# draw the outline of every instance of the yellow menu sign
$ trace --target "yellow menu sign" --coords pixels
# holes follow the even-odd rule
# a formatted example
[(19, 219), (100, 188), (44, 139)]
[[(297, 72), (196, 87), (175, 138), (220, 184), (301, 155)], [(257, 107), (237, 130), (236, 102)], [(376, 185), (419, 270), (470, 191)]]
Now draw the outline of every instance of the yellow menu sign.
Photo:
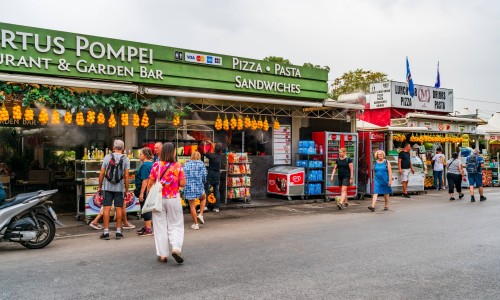
[(464, 134), (460, 137), (462, 137), (462, 147), (469, 147), (469, 136), (468, 134)]

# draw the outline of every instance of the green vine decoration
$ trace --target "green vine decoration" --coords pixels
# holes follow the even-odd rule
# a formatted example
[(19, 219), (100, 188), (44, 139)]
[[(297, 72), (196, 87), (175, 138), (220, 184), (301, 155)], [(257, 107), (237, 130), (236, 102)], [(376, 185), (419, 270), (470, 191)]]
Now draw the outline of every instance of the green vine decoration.
[(180, 109), (176, 109), (175, 97), (157, 97), (152, 99), (139, 97), (136, 94), (123, 92), (114, 92), (110, 94), (84, 92), (80, 93), (75, 92), (67, 88), (61, 87), (46, 86), (35, 84), (22, 84), (0, 81), (0, 98), (2, 102), (7, 94), (16, 100), (22, 100), (22, 105), (28, 107), (33, 104), (37, 104), (65, 109), (83, 110), (90, 109), (100, 109), (117, 112), (130, 110), (136, 112), (142, 109), (150, 109), (155, 112), (166, 112), (167, 119), (172, 119), (174, 115), (185, 116), (191, 112), (191, 107), (185, 105)]

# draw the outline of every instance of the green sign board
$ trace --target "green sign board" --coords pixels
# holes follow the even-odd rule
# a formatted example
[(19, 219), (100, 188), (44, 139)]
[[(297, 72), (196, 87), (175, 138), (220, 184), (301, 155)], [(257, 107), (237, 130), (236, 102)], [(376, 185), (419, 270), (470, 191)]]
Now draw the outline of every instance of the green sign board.
[(0, 23), (0, 72), (25, 73), (52, 76), (107, 80), (127, 82), (138, 84), (200, 90), (205, 90), (284, 97), (315, 101), (327, 99), (327, 70), (302, 67), (218, 54), (106, 38)]

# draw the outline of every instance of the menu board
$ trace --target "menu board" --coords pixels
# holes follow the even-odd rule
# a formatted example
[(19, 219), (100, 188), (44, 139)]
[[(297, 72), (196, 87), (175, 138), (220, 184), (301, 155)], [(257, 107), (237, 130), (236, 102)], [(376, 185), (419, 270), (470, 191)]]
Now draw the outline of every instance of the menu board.
[(280, 125), (280, 128), (277, 130), (273, 129), (273, 151), (274, 165), (290, 165), (292, 157), (291, 138), (291, 125)]

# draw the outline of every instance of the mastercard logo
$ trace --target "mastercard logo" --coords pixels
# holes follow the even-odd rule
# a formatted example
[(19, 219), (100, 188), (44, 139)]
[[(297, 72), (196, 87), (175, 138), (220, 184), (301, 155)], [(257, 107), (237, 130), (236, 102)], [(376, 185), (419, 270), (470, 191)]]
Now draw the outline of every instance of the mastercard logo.
[(197, 55), (196, 58), (197, 61), (200, 62), (204, 62), (205, 61), (205, 57), (200, 55)]

